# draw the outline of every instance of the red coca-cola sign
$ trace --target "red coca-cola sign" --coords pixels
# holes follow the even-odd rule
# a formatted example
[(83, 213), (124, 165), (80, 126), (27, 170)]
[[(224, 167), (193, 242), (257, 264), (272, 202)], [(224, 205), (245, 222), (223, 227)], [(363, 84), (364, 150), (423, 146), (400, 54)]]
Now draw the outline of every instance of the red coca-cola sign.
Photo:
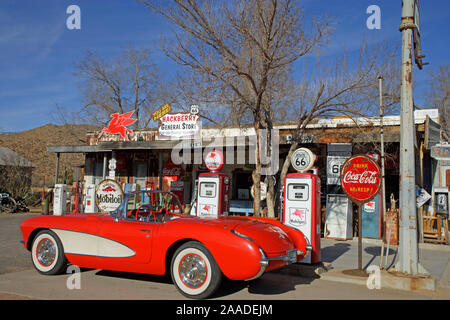
[(342, 167), (340, 178), (342, 187), (344, 191), (352, 201), (360, 205), (370, 201), (376, 196), (379, 191), (381, 183), (381, 176), (380, 169), (376, 162), (368, 156), (362, 155), (355, 155), (347, 160)]
[(181, 176), (184, 172), (184, 171), (181, 166), (176, 165), (169, 160), (164, 164), (163, 169), (163, 176)]

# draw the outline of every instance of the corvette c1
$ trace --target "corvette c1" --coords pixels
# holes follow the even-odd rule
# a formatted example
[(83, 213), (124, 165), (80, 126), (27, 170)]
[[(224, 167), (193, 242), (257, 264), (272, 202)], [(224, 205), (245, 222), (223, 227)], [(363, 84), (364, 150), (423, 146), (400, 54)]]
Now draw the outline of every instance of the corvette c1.
[(201, 299), (209, 297), (217, 290), (224, 276), (233, 280), (250, 280), (258, 278), (265, 272), (281, 268), (304, 258), (312, 249), (301, 232), (286, 226), (276, 220), (252, 217), (240, 217), (200, 218), (183, 214), (179, 200), (173, 193), (162, 191), (140, 191), (126, 194), (124, 200), (116, 210), (110, 214), (69, 214), (62, 216), (41, 216), (29, 218), (22, 223), (21, 228), (25, 248), (31, 252), (32, 263), (39, 273), (49, 275), (63, 273), (68, 263), (87, 268), (160, 275), (170, 273), (174, 284), (181, 293), (187, 297)]

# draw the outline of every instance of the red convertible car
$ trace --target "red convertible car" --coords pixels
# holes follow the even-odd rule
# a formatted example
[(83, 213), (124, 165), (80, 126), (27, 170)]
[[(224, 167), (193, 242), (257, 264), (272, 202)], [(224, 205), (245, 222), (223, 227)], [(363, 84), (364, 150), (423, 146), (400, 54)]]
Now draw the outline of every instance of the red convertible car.
[(223, 276), (233, 280), (249, 280), (258, 278), (265, 272), (276, 269), (303, 259), (312, 249), (301, 232), (286, 226), (276, 220), (252, 217), (239, 217), (201, 218), (183, 214), (179, 200), (173, 193), (162, 191), (139, 191), (126, 194), (124, 200), (116, 210), (110, 214), (70, 214), (62, 216), (40, 216), (27, 219), (21, 225), (24, 247), (30, 251), (33, 265), (42, 274), (52, 275), (64, 272), (68, 263), (87, 268), (161, 275), (170, 272), (174, 284), (183, 295), (192, 298), (203, 299), (213, 294), (219, 286)]

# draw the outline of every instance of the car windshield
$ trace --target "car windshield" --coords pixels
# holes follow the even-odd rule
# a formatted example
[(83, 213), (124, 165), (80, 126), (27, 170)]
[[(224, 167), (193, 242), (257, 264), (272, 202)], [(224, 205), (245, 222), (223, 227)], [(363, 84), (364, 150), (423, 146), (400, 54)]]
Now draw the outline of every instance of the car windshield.
[(166, 222), (177, 218), (184, 214), (178, 198), (173, 193), (165, 191), (145, 191), (143, 190), (126, 194), (124, 199), (120, 205), (112, 214), (114, 218), (147, 222)]

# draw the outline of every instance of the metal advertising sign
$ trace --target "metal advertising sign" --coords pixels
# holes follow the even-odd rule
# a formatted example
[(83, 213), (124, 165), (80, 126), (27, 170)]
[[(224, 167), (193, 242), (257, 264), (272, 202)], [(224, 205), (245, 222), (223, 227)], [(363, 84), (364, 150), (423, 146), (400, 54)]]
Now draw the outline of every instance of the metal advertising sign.
[(138, 120), (130, 118), (135, 111), (132, 111), (127, 113), (121, 114), (117, 113), (111, 114), (112, 119), (109, 123), (107, 127), (103, 128), (98, 136), (98, 140), (105, 133), (114, 134), (112, 135), (118, 134), (127, 141), (129, 141), (128, 134), (133, 134), (133, 131), (126, 127), (132, 124)]
[(374, 161), (375, 159), (375, 162), (379, 163), (381, 158), (380, 154), (376, 153), (378, 152), (371, 151), (369, 152), (367, 152), (366, 155), (373, 159)]
[(330, 185), (340, 185), (340, 174), (342, 166), (348, 158), (347, 156), (327, 156), (327, 184)]
[(418, 208), (424, 205), (430, 198), (431, 200), (431, 195), (424, 189), (419, 187), (416, 185), (416, 204), (417, 208)]
[(315, 156), (309, 149), (305, 148), (300, 148), (296, 150), (295, 150), (291, 158), (291, 164), (295, 170), (300, 171), (306, 171), (310, 169), (311, 169), (314, 164), (315, 160)]
[(170, 113), (161, 117), (158, 121), (158, 139), (183, 138), (197, 138), (201, 137), (201, 124), (200, 117), (197, 113), (196, 115), (189, 113)]
[(191, 105), (190, 108), (190, 113), (194, 115), (200, 114), (199, 113), (199, 106), (197, 105)]
[(212, 150), (205, 156), (204, 163), (205, 161), (205, 166), (211, 171), (220, 171), (224, 164), (224, 157), (221, 151), (217, 150)]
[(97, 206), (101, 212), (111, 212), (115, 210), (120, 204), (124, 198), (124, 194), (121, 187), (119, 183), (113, 180), (107, 179), (100, 182), (96, 189), (95, 198)]
[(290, 207), (289, 210), (289, 223), (296, 226), (301, 226), (306, 225), (307, 221), (306, 222), (306, 218), (308, 214), (308, 208), (296, 208)]
[(359, 205), (366, 203), (373, 199), (379, 191), (381, 183), (381, 176), (380, 169), (374, 160), (367, 156), (361, 155), (357, 155), (348, 159), (344, 164), (341, 171), (341, 185), (344, 191), (353, 202)]
[(154, 121), (158, 120), (159, 119), (163, 116), (171, 111), (171, 107), (169, 103), (167, 103), (165, 104), (159, 108), (154, 112), (152, 113), (152, 117)]
[(381, 170), (375, 161), (367, 155), (355, 155), (347, 160), (342, 167), (340, 178), (342, 188), (352, 202), (358, 205), (358, 270), (362, 272), (362, 206), (363, 205), (369, 202), (378, 194), (381, 184)]
[(177, 165), (176, 165), (171, 161), (169, 160), (164, 164), (163, 169), (162, 175), (165, 176), (181, 176), (184, 172), (184, 171), (181, 166)]

